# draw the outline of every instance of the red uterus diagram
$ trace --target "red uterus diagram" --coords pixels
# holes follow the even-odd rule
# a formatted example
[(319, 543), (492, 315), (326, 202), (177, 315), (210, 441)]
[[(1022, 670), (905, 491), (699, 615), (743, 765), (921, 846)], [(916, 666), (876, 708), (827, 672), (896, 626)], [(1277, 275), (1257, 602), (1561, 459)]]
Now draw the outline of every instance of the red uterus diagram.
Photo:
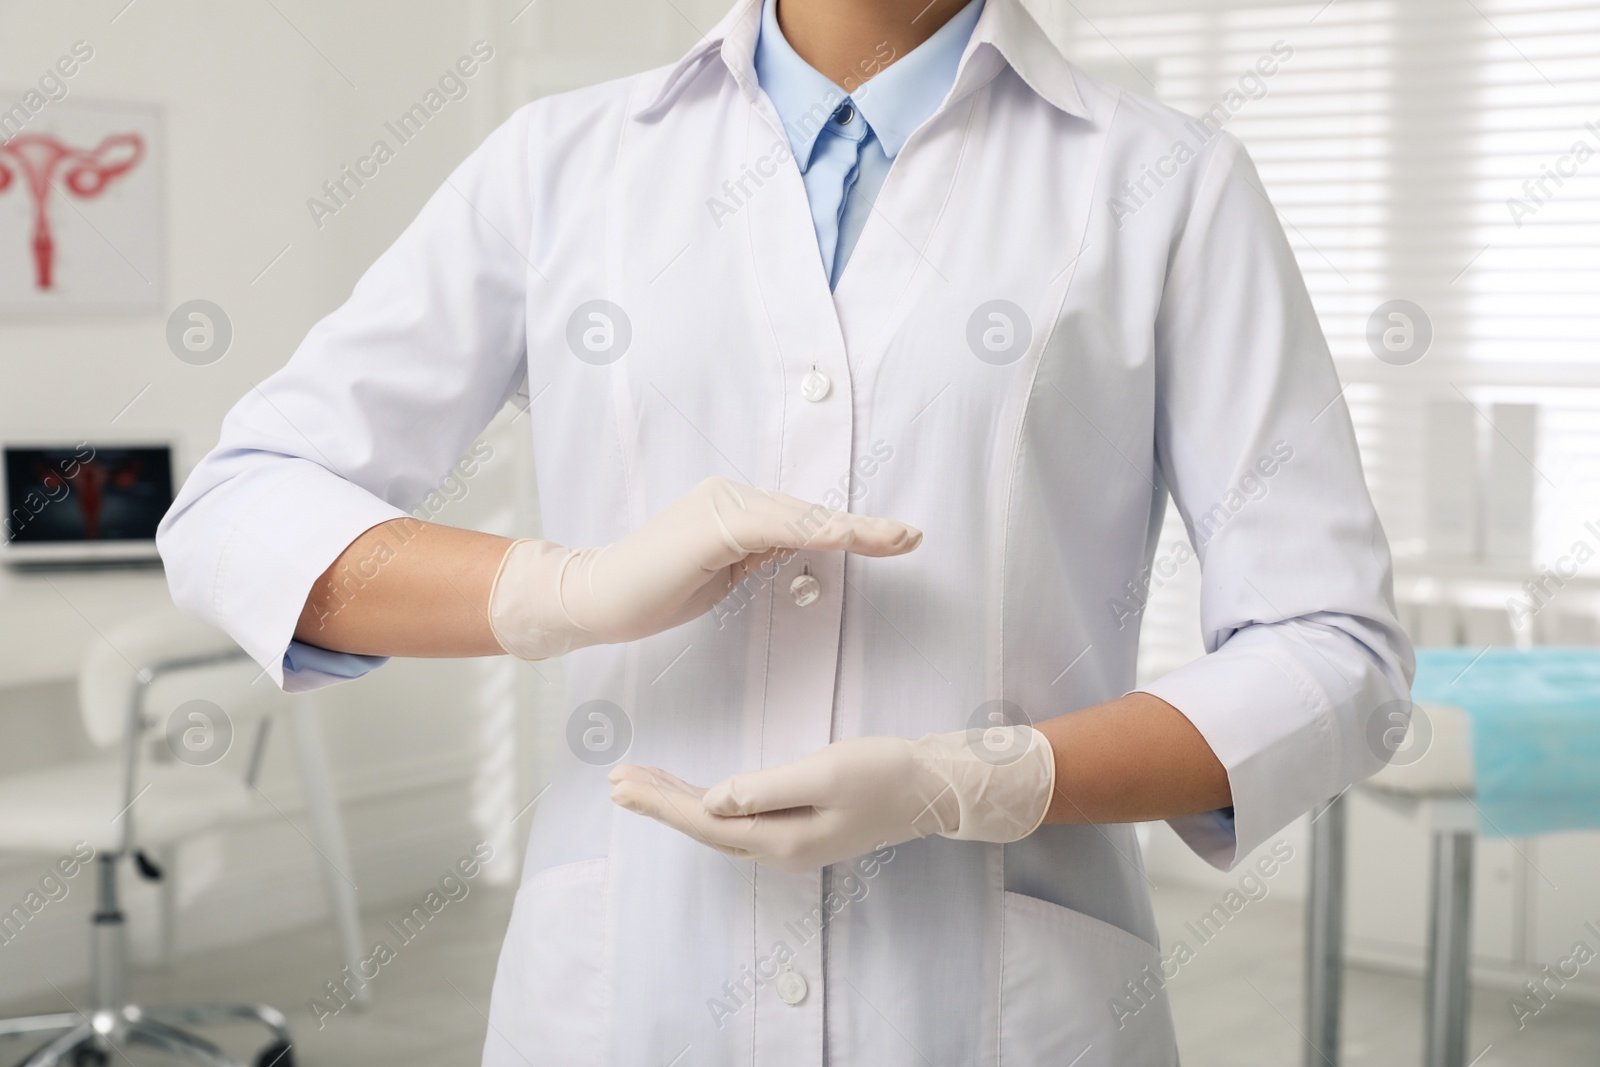
[(144, 139), (136, 133), (109, 134), (92, 150), (73, 148), (49, 134), (18, 134), (0, 146), (0, 194), (6, 191), (19, 177), (32, 202), (34, 227), (32, 243), (36, 288), (47, 291), (53, 289), (55, 246), (50, 223), (50, 194), (58, 182), (72, 195), (86, 200), (100, 196), (107, 186), (136, 167), (145, 155)]

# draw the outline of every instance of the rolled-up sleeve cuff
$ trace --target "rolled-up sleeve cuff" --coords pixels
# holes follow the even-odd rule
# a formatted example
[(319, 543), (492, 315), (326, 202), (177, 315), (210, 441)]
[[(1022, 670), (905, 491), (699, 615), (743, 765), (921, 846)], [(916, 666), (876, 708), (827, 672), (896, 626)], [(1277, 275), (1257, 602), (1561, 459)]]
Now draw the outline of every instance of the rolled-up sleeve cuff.
[(1213, 866), (1226, 871), (1319, 800), (1336, 792), (1337, 764), (1330, 703), (1318, 685), (1280, 644), (1289, 623), (1258, 625), (1240, 631), (1218, 650), (1171, 672), (1139, 689), (1176, 707), (1195, 726), (1226, 770), (1232, 794), (1232, 817), (1222, 810), (1174, 818), (1168, 822), (1191, 849)]
[(1228, 808), (1170, 819), (1168, 823), (1185, 843), (1198, 855), (1214, 866), (1224, 870), (1230, 868), (1239, 853), (1237, 849), (1236, 819)]
[[(214, 614), (275, 682), (288, 691), (306, 691), (366, 673), (383, 662), (378, 657), (355, 657), (367, 663), (358, 671), (354, 662), (341, 662), (306, 654), (304, 644), (291, 651), (296, 626), (314, 583), (351, 543), (372, 527), (407, 515), (399, 509), (315, 463), (296, 461), (291, 472), (268, 485), (236, 523), (219, 560), (215, 587)], [(341, 655), (318, 649), (325, 657)]]
[(305, 692), (340, 682), (361, 677), (388, 662), (388, 657), (370, 656), (336, 652), (292, 640), (282, 658), (282, 688), (289, 693)]

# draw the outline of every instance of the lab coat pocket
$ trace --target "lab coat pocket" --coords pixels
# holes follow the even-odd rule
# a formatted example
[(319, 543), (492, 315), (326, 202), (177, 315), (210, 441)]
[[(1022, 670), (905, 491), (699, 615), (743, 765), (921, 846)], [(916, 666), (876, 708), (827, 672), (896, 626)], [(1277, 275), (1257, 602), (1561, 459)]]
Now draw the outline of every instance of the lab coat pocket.
[[(1036, 1067), (1042, 1063), (1078, 1067), (1162, 1067), (1178, 1063), (1174, 1034), (1165, 992), (1159, 988), (1161, 968), (1158, 950), (1137, 936), (1089, 916), (1037, 898), (1006, 891), (1003, 906), (1003, 965), (1001, 985), (999, 1064), (1003, 1067)], [(1146, 990), (1140, 997), (1129, 992), (1129, 982)]]
[(606, 962), (606, 901), (608, 860), (600, 858), (553, 867), (533, 875), (518, 891), (496, 974), (482, 1067), (525, 1067), (530, 1063), (557, 1063), (579, 1067), (597, 1067), (605, 1062), (610, 994)]

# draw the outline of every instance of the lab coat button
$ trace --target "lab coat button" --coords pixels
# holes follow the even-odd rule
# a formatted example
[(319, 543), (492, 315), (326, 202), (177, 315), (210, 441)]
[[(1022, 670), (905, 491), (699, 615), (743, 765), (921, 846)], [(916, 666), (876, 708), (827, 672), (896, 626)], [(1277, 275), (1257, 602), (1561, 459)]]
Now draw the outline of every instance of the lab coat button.
[(805, 607), (814, 603), (820, 596), (821, 590), (819, 581), (807, 571), (796, 577), (791, 583), (790, 592), (795, 603), (800, 607)]
[(808, 991), (808, 986), (804, 978), (790, 967), (786, 967), (777, 977), (774, 984), (779, 997), (786, 1004), (792, 1006), (797, 1005), (805, 999)]
[(810, 402), (818, 402), (824, 399), (831, 390), (831, 380), (829, 376), (814, 367), (805, 376), (801, 384), (802, 395)]

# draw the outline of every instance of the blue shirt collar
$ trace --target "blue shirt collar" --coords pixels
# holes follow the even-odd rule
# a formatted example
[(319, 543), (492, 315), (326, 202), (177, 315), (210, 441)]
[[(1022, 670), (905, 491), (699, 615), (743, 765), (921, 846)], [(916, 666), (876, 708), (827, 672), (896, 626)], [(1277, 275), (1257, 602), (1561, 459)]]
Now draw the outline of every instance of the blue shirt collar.
[[(755, 75), (780, 117), (801, 170), (808, 169), (818, 135), (841, 104), (849, 99), (874, 131), (887, 158), (894, 159), (911, 133), (938, 109), (954, 82), (969, 38), (984, 8), (984, 0), (972, 0), (921, 45), (872, 74), (875, 57), (864, 61), (868, 79), (848, 92), (806, 63), (783, 37), (776, 18), (776, 0), (763, 0), (760, 30), (754, 53)], [(892, 58), (885, 47), (884, 60)]]
[[(959, 65), (955, 83), (946, 94), (945, 101), (957, 101), (985, 85), (1008, 68), (1039, 97), (1070, 116), (1089, 121), (1093, 117), (1077, 86), (1077, 72), (1019, 0), (986, 0)], [(690, 86), (719, 67), (749, 102), (772, 106), (758, 84), (753, 58), (761, 27), (764, 0), (736, 0), (731, 10), (675, 64), (644, 84), (644, 97), (631, 114), (637, 122), (657, 123), (670, 112)]]

